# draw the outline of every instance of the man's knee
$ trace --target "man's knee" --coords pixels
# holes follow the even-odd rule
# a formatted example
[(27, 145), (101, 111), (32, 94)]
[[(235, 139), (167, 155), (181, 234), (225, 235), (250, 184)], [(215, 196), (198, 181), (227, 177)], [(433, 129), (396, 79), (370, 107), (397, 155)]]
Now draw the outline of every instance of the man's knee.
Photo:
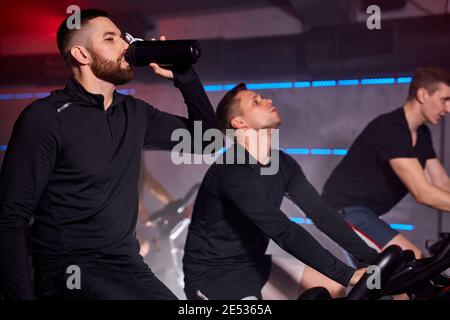
[(413, 251), (416, 259), (420, 259), (424, 257), (422, 251), (416, 247), (412, 248), (414, 249), (409, 249)]
[(390, 241), (383, 247), (383, 250), (390, 246), (391, 245), (396, 245), (400, 246), (403, 250), (409, 250), (413, 251), (414, 254), (416, 259), (423, 258), (424, 256), (421, 250), (403, 236), (399, 234), (399, 235), (395, 237)]
[(332, 298), (336, 298), (343, 297), (346, 295), (346, 290), (342, 285), (336, 284), (328, 287), (329, 292)]

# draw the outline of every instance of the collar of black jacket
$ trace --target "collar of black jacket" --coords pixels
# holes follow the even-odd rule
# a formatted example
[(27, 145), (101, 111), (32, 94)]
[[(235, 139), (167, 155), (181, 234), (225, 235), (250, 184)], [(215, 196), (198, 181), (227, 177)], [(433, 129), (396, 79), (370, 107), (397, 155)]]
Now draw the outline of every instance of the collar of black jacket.
[[(255, 169), (259, 169), (263, 167), (271, 167), (271, 161), (265, 164), (260, 163), (246, 148), (235, 140), (233, 144), (226, 149), (222, 156), (223, 156), (225, 160), (222, 159), (223, 163), (229, 164), (226, 161), (234, 161), (230, 164), (245, 164)], [(232, 152), (232, 157), (227, 158), (226, 154), (229, 152)], [(275, 152), (280, 152), (277, 150), (271, 148), (271, 155)]]
[[(104, 96), (101, 94), (95, 94), (90, 92), (85, 89), (81, 83), (76, 80), (72, 75), (67, 82), (64, 91), (67, 95), (74, 99), (74, 101), (80, 101), (84, 105), (101, 108), (104, 109)], [(112, 103), (110, 107), (115, 105), (121, 101), (125, 96), (121, 94), (115, 90), (113, 94), (113, 99)]]

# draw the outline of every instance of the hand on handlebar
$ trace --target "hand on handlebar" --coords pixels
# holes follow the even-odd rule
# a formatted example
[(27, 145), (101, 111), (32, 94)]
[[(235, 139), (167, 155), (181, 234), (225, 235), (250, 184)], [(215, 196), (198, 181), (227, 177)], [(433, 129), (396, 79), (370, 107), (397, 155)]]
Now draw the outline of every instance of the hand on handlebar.
[(360, 280), (364, 275), (367, 271), (367, 268), (360, 268), (362, 269), (357, 269), (353, 275), (349, 283), (350, 286), (353, 286), (360, 281)]

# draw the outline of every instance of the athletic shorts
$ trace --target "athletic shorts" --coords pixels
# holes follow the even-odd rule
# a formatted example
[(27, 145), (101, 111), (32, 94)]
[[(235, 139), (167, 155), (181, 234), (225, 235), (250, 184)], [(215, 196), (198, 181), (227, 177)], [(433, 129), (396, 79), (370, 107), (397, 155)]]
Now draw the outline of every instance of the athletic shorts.
[(384, 221), (377, 215), (369, 209), (364, 207), (347, 207), (340, 211), (344, 214), (345, 220), (349, 223), (357, 234), (370, 246), (378, 251), (379, 251), (390, 241), (399, 234), (399, 232), (391, 228), (389, 224)]

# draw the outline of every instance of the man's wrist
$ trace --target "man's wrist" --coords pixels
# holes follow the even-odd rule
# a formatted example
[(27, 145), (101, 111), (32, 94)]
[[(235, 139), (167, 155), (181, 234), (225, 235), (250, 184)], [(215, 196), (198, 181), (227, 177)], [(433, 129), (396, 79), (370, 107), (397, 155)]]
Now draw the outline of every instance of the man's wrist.
[(188, 83), (198, 78), (197, 74), (191, 66), (184, 66), (182, 67), (177, 67), (172, 70), (174, 77), (174, 82), (175, 84), (180, 83)]

